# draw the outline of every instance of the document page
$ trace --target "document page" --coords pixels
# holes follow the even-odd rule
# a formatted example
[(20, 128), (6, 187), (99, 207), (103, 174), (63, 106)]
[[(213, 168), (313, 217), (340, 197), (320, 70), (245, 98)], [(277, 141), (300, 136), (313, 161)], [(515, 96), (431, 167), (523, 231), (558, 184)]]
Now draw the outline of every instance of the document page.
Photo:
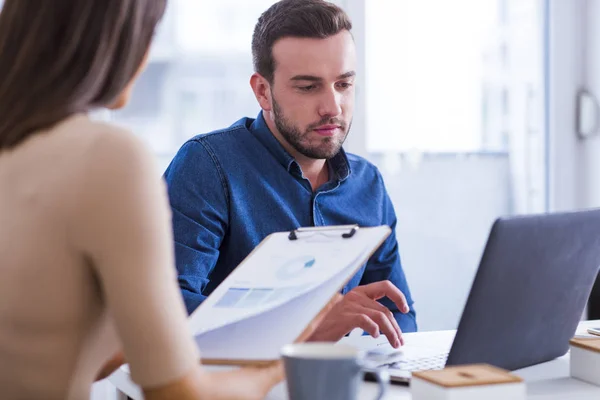
[(305, 294), (324, 284), (351, 266), (356, 270), (366, 261), (369, 255), (389, 233), (389, 227), (359, 229), (352, 238), (342, 239), (340, 231), (309, 232), (298, 235), (298, 240), (289, 240), (287, 233), (273, 234), (263, 241), (201, 305), (190, 317), (192, 332), (196, 335), (266, 312), (282, 305), (297, 297)]

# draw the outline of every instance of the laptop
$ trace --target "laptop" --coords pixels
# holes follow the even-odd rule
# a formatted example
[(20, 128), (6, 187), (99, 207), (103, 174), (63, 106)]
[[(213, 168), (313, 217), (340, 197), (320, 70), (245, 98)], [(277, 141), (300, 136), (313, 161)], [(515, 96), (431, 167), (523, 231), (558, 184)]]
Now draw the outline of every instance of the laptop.
[[(375, 348), (372, 341), (369, 357), (388, 368), (393, 382), (408, 384), (412, 371), (442, 368), (446, 366), (476, 363), (486, 363), (509, 370), (515, 370), (551, 360), (566, 354), (569, 348), (569, 341), (575, 334), (600, 266), (600, 209), (564, 213), (555, 213), (499, 218), (494, 222), (454, 338), (449, 348), (440, 343), (437, 348), (413, 347), (408, 344), (396, 351), (388, 344)], [(443, 302), (443, 293), (438, 293), (439, 299)]]

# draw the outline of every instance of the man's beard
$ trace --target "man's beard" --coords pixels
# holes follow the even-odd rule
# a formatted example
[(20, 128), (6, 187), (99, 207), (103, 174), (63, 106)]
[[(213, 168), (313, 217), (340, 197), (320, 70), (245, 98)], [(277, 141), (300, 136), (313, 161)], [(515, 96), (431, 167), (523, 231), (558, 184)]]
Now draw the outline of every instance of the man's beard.
[[(284, 116), (283, 111), (272, 95), (273, 104), (274, 123), (280, 133), (287, 142), (297, 151), (301, 154), (309, 158), (316, 159), (329, 159), (338, 154), (346, 138), (351, 126), (351, 121), (347, 128), (345, 123), (339, 119), (327, 117), (318, 122), (309, 126), (305, 132), (303, 132)], [(328, 124), (332, 124), (339, 125), (343, 134), (329, 137), (323, 137), (310, 141), (309, 136), (315, 128)]]

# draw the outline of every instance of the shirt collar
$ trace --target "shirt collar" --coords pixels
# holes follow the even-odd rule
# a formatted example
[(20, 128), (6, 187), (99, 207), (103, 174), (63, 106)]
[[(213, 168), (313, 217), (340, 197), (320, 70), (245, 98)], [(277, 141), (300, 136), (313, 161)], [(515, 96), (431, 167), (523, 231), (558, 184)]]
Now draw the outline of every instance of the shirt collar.
[[(249, 131), (257, 138), (288, 172), (292, 172), (292, 170), (296, 170), (301, 173), (300, 165), (296, 161), (285, 149), (274, 136), (268, 127), (261, 111), (249, 127)], [(350, 165), (346, 153), (342, 147), (337, 155), (328, 160), (328, 165), (330, 169), (330, 179), (334, 178), (339, 181), (344, 181), (351, 174)]]

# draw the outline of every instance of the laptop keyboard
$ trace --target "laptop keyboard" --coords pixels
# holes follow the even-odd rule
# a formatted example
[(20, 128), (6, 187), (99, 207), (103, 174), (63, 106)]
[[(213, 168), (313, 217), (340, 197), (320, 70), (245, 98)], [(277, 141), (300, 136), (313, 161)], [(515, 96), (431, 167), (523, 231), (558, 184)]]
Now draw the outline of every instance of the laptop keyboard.
[(408, 371), (440, 370), (444, 368), (445, 366), (448, 355), (448, 353), (443, 353), (433, 356), (429, 357), (413, 358), (404, 358), (401, 360), (386, 364), (381, 365), (386, 366), (392, 369), (396, 369)]

